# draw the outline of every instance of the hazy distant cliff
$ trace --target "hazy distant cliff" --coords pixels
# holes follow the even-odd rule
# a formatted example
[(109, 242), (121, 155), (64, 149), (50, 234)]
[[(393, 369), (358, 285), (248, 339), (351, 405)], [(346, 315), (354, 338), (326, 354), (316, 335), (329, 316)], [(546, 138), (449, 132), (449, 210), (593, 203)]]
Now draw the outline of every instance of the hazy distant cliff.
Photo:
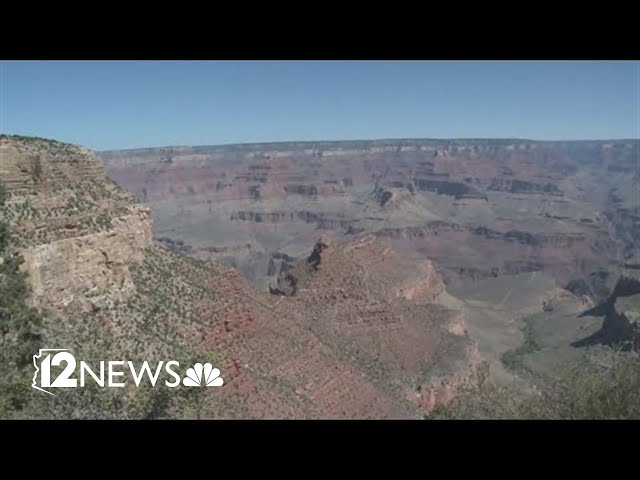
[(640, 218), (637, 201), (639, 144), (637, 140), (565, 142), (541, 142), (522, 140), (405, 140), (255, 144), (212, 147), (178, 147), (102, 152), (108, 173), (154, 210), (157, 236), (198, 258), (219, 258), (241, 270), (264, 288), (276, 272), (268, 266), (283, 256), (300, 256), (320, 232), (340, 238), (369, 232), (389, 239), (397, 250), (435, 260), (449, 282), (537, 271), (550, 271), (562, 285), (581, 283), (589, 296), (600, 300), (608, 295), (626, 258), (640, 247), (638, 233)]

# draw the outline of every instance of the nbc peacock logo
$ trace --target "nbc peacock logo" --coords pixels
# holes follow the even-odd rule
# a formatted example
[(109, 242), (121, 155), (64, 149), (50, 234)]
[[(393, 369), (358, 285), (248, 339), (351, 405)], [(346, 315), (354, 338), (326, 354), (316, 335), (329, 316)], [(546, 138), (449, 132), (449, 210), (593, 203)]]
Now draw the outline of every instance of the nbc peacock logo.
[(205, 385), (208, 387), (218, 387), (223, 385), (223, 380), (220, 376), (220, 371), (218, 368), (214, 368), (210, 363), (197, 363), (191, 368), (187, 369), (186, 375), (183, 380), (183, 386), (196, 387)]

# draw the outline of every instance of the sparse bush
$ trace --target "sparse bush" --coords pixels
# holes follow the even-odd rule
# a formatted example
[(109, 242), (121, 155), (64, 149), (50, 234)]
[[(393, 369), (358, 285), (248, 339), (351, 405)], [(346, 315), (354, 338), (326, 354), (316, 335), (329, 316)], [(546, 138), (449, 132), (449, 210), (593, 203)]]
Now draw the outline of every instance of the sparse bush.
[[(8, 226), (4, 221), (4, 213), (0, 220), (0, 283), (0, 417), (4, 418), (13, 416), (21, 411), (30, 396), (28, 385), (24, 382), (24, 378), (28, 378), (27, 371), (30, 367), (31, 354), (37, 349), (41, 338), (39, 330), (42, 319), (37, 311), (28, 307), (26, 303), (29, 291), (25, 273), (21, 272), (19, 267), (23, 260), (15, 251)], [(0, 184), (0, 211), (5, 211), (6, 191)]]
[(537, 340), (533, 325), (529, 322), (525, 320), (525, 326), (523, 329), (524, 341), (518, 348), (505, 352), (502, 356), (502, 362), (508, 367), (514, 370), (522, 369), (523, 365), (522, 363), (524, 356), (535, 352), (541, 348)]
[(605, 367), (591, 362), (583, 362), (573, 365), (556, 378), (540, 382), (535, 393), (526, 393), (514, 387), (505, 387), (489, 384), (480, 389), (463, 395), (450, 406), (434, 410), (427, 418), (432, 419), (461, 418), (493, 419), (640, 419), (640, 359), (637, 355), (621, 352), (612, 352), (612, 364)]

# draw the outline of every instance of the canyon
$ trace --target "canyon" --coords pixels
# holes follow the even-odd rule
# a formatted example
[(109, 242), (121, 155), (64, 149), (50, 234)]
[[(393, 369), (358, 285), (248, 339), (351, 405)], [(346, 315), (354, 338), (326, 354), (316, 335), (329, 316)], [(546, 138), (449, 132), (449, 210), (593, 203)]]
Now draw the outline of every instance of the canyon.
[(638, 141), (539, 142), (523, 140), (399, 140), (285, 143), (161, 148), (99, 152), (51, 140), (3, 135), (0, 139), (0, 178), (9, 195), (2, 215), (9, 225), (31, 288), (31, 304), (45, 313), (44, 337), (52, 345), (75, 349), (88, 360), (117, 355), (136, 361), (174, 358), (182, 362), (213, 361), (224, 376), (225, 386), (197, 397), (164, 398), (153, 392), (106, 393), (108, 402), (67, 399), (66, 405), (38, 404), (39, 415), (102, 418), (155, 418), (160, 405), (166, 418), (421, 418), (465, 392), (489, 382), (514, 385), (526, 392), (570, 361), (596, 361), (604, 345), (640, 351), (640, 234)]
[[(309, 249), (317, 237), (324, 234), (338, 241), (350, 241), (369, 234), (387, 242), (402, 257), (416, 262), (431, 261), (450, 293), (459, 299), (474, 298), (465, 305), (477, 321), (479, 337), (488, 337), (487, 309), (499, 307), (504, 318), (495, 324), (498, 339), (534, 311), (553, 316), (549, 297), (570, 299), (572, 316), (608, 300), (621, 278), (636, 278), (640, 260), (639, 142), (635, 140), (595, 141), (535, 141), (512, 139), (442, 140), (406, 139), (398, 140), (279, 143), (191, 147), (177, 147), (101, 152), (108, 174), (154, 211), (156, 237), (168, 247), (204, 260), (215, 259), (239, 270), (248, 280), (262, 290), (273, 289), (278, 276)], [(489, 338), (483, 348), (495, 360), (506, 347)], [(586, 338), (594, 333), (584, 323), (576, 326)], [(593, 338), (612, 339), (620, 336), (597, 335)], [(563, 342), (581, 344), (576, 337)], [(624, 336), (632, 343), (636, 333)], [(515, 295), (529, 301), (514, 302)]]
[(433, 259), (450, 286), (471, 280), (529, 272), (547, 271), (559, 284), (598, 301), (607, 296), (625, 263), (637, 261), (639, 217), (638, 212), (638, 141), (542, 142), (507, 140), (400, 140), (394, 141), (292, 143), (169, 148), (100, 152), (108, 174), (154, 211), (156, 237), (199, 259), (218, 259), (239, 269), (251, 281), (264, 288), (275, 279), (282, 261), (303, 254), (321, 233), (340, 240), (368, 233), (388, 239), (396, 250), (413, 258)]
[[(386, 240), (370, 236), (337, 241), (318, 237), (308, 245), (306, 256), (289, 259), (274, 285), (281, 286), (279, 295), (251, 285), (238, 271), (215, 260), (206, 262), (175, 251), (174, 245), (153, 238), (154, 214), (106, 176), (101, 160), (85, 148), (40, 138), (4, 136), (0, 137), (0, 177), (7, 196), (2, 211), (31, 290), (30, 303), (44, 314), (44, 324), (38, 329), (44, 344), (69, 349), (90, 363), (109, 358), (155, 362), (169, 357), (181, 362), (212, 361), (223, 373), (225, 387), (191, 395), (189, 388), (169, 399), (159, 391), (137, 391), (132, 388), (62, 393), (64, 403), (36, 396), (24, 407), (32, 418), (267, 418), (419, 418), (439, 404), (446, 404), (463, 388), (483, 383), (489, 368), (465, 328), (464, 313), (440, 300), (447, 297), (442, 279), (428, 259), (418, 264), (395, 253)], [(286, 290), (293, 280), (296, 290)]]

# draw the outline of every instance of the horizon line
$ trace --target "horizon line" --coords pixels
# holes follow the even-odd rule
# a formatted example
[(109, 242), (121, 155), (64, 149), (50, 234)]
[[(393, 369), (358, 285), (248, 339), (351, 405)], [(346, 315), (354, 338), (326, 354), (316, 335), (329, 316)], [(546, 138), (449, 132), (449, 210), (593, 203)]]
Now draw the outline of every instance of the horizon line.
[(159, 149), (202, 148), (248, 147), (262, 145), (307, 144), (311, 145), (345, 143), (357, 143), (416, 142), (456, 142), (511, 141), (535, 143), (568, 143), (591, 142), (639, 142), (640, 138), (621, 137), (617, 138), (590, 138), (568, 139), (537, 139), (522, 137), (389, 137), (350, 139), (296, 140), (255, 141), (199, 144), (150, 145), (137, 147), (115, 148), (93, 148), (81, 143), (53, 138), (0, 132), (0, 136), (33, 138), (48, 141), (52, 141), (76, 145), (87, 148), (97, 153)]
[(520, 137), (390, 137), (383, 138), (324, 140), (292, 140), (258, 141), (200, 144), (150, 145), (152, 146), (119, 148), (97, 149), (91, 149), (102, 154), (108, 152), (159, 149), (202, 148), (245, 147), (263, 145), (306, 144), (318, 145), (323, 144), (348, 143), (401, 142), (470, 142), (493, 141), (513, 141), (535, 143), (567, 143), (590, 142), (639, 142), (640, 138), (621, 137), (617, 138), (591, 138), (569, 139), (536, 139)]

